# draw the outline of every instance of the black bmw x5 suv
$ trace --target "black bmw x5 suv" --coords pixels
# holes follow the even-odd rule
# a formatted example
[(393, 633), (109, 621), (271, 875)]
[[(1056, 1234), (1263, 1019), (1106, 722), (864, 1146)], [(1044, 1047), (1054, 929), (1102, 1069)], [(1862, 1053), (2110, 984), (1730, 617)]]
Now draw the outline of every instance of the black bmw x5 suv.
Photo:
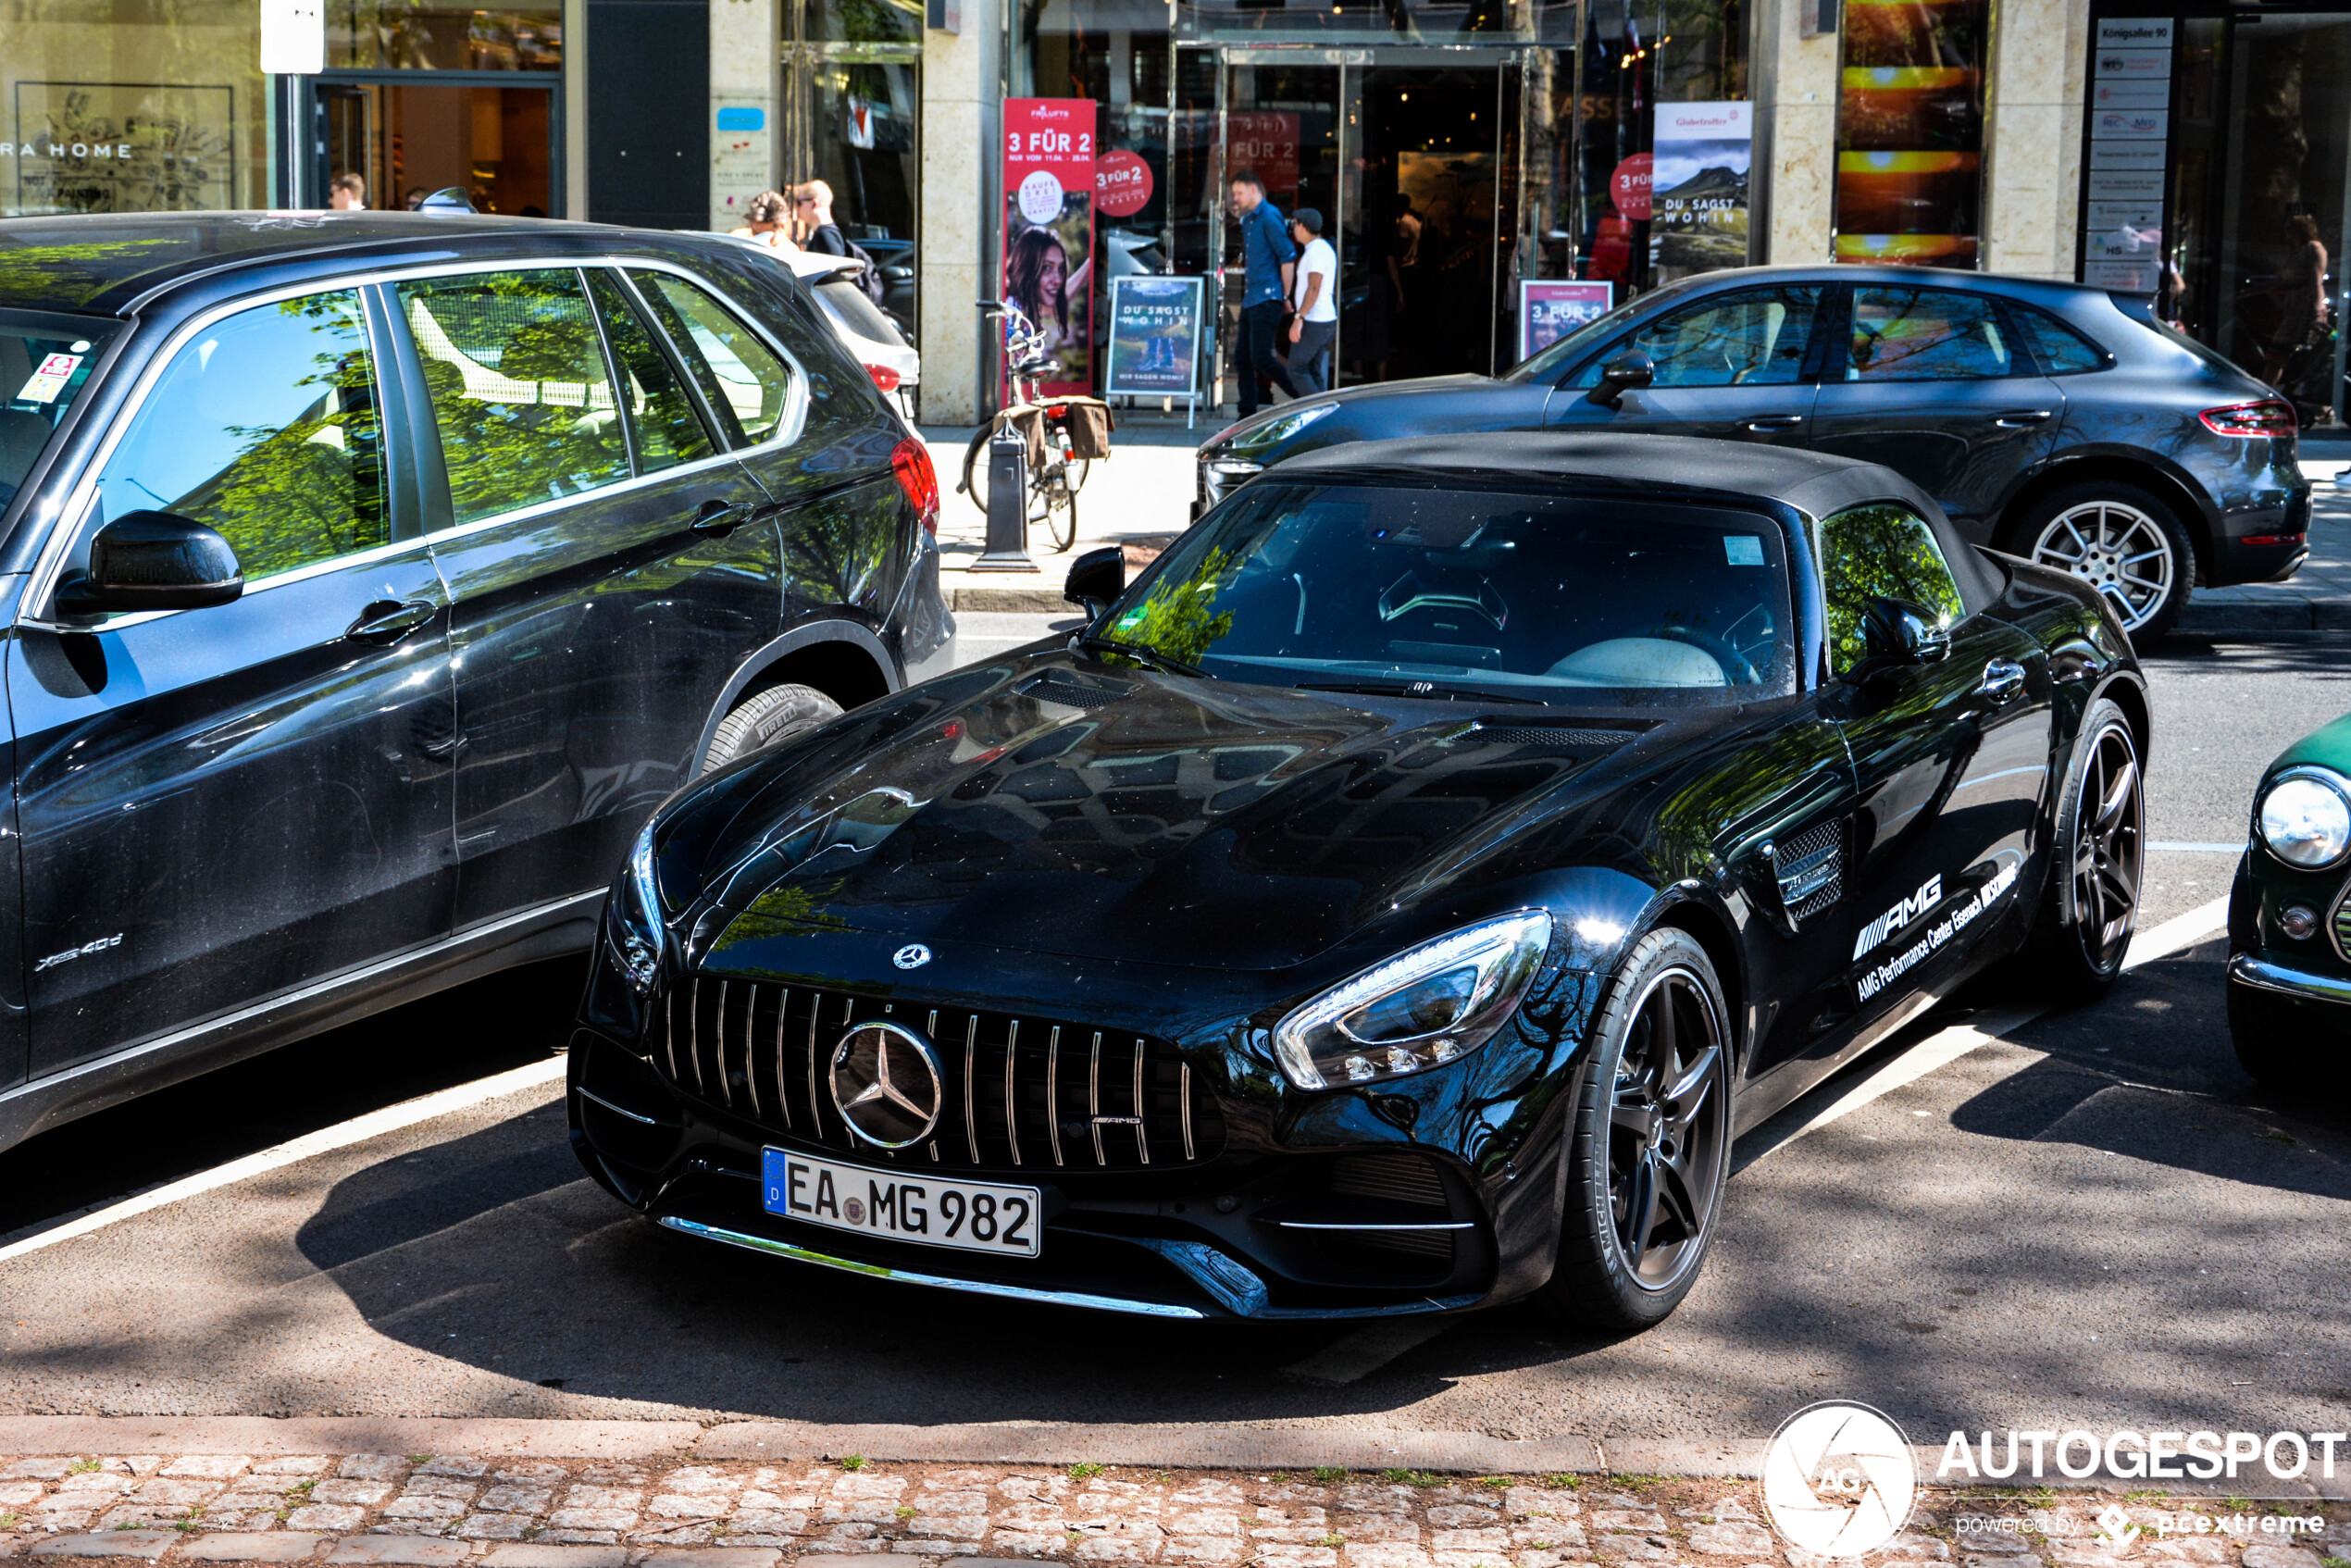
[(656, 803), (705, 768), (952, 665), (952, 627), (939, 592), (929, 461), (790, 275), (725, 240), (464, 215), (234, 213), (0, 221), (0, 592), (13, 826), (0, 850), (0, 1148), (99, 1106), (503, 965), (587, 945), (603, 890)]

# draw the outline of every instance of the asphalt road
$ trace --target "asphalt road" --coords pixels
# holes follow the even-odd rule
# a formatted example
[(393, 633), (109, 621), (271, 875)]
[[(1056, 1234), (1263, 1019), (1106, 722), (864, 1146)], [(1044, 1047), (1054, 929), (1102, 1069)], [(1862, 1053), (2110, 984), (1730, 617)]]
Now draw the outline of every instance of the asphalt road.
[[(2351, 1413), (2351, 1111), (2264, 1095), (2238, 1073), (2226, 1045), (2217, 940), (2133, 973), (2097, 1008), (2044, 1017), (1752, 1163), (1733, 1183), (1721, 1242), (1698, 1289), (1665, 1326), (1623, 1340), (1569, 1333), (1525, 1306), (1457, 1321), (1430, 1334), (1167, 1325), (1034, 1310), (819, 1274), (655, 1232), (578, 1176), (553, 1089), (536, 1089), (293, 1164), (0, 1263), (0, 1412), (753, 1415), (834, 1422), (1161, 1421), (1186, 1426), (1260, 1421), (1496, 1434), (1687, 1437), (1764, 1432), (1812, 1398), (1863, 1398), (1924, 1432), (2015, 1425), (2341, 1429)], [(0, 1157), (0, 1236), (425, 1090), (540, 1057), (561, 1043), (578, 971), (554, 965), (491, 980), (60, 1130)], [(2149, 778), (2154, 840), (2224, 846), (2243, 840), (2251, 778), (2279, 746), (2351, 705), (2351, 647), (2306, 643), (2171, 647), (2152, 657), (2159, 726)], [(2200, 849), (2157, 855), (2147, 924), (2223, 892), (2233, 856)], [(1008, 647), (1044, 629), (1051, 616), (967, 616), (965, 632)]]

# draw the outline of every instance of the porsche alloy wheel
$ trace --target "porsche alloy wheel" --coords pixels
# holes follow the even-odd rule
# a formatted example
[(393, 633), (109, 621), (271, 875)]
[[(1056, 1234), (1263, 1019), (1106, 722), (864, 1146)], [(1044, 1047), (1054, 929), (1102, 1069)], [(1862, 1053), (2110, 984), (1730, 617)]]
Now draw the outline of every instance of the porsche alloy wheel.
[(2126, 631), (2133, 636), (2168, 627), (2183, 594), (2186, 566), (2168, 519), (2157, 516), (2150, 498), (2144, 499), (2104, 494), (2069, 500), (2043, 522), (2031, 540), (2029, 554), (2035, 563), (2077, 576), (2108, 600)]
[(1663, 1319), (1692, 1288), (1710, 1242), (1728, 1166), (1732, 1053), (1726, 1007), (1711, 964), (1694, 938), (1666, 927), (1651, 933), (1631, 948), (1596, 1029), (1593, 1053), (1578, 1104), (1559, 1265), (1548, 1292), (1554, 1305), (1569, 1315), (1601, 1327), (1636, 1328)]

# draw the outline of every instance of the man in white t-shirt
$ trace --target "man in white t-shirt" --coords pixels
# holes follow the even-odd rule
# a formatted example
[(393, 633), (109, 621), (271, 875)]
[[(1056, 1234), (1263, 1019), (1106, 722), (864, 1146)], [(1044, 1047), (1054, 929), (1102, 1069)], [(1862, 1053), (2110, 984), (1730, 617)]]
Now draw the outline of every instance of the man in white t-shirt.
[(1335, 249), (1320, 236), (1324, 219), (1316, 209), (1301, 206), (1291, 217), (1291, 237), (1300, 250), (1294, 275), (1292, 304), (1295, 313), (1290, 328), (1289, 373), (1300, 397), (1328, 389), (1330, 381), (1330, 354), (1336, 337), (1337, 312), (1336, 300), (1337, 270)]

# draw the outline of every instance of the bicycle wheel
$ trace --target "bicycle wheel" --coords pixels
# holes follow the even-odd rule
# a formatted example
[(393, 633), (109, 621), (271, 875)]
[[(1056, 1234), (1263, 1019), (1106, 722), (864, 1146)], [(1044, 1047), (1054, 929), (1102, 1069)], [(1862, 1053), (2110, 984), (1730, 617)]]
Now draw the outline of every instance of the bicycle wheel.
[(1041, 484), (1047, 525), (1053, 540), (1056, 554), (1068, 553), (1074, 546), (1076, 531), (1077, 501), (1075, 487), (1067, 484), (1065, 479), (1048, 487)]
[(984, 517), (987, 512), (988, 461), (987, 452), (992, 429), (990, 426), (983, 425), (976, 433), (967, 446), (963, 467), (961, 490), (969, 495)]

